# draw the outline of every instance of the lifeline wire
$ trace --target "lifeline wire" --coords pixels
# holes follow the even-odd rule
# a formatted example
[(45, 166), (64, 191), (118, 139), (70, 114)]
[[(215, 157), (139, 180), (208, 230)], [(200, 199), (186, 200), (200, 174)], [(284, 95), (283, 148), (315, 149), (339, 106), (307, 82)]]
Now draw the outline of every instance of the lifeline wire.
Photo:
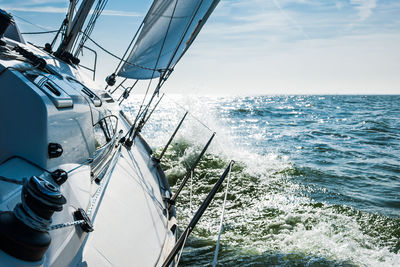
[[(159, 69), (159, 70), (138, 65), (131, 62), (127, 61), (122, 58), (111, 52), (95, 41), (89, 36), (83, 32), (79, 32), (82, 34), (96, 46), (106, 53), (115, 58), (126, 64), (134, 66), (142, 69), (154, 71), (163, 71), (163, 69)], [(50, 31), (34, 32), (25, 32), (20, 34), (24, 34), (29, 35), (32, 34), (40, 34), (55, 33), (59, 31), (60, 30), (49, 30)], [(28, 23), (41, 29), (46, 30), (45, 28), (39, 26), (19, 17), (20, 16), (12, 15)]]
[(49, 30), (39, 25), (33, 23), (21, 17), (14, 14), (12, 14), (12, 16), (17, 18), (27, 23), (32, 25), (45, 31), (47, 31)]
[(227, 199), (228, 192), (231, 175), (232, 164), (230, 164), (229, 174), (228, 176), (227, 185), (225, 193), (224, 199), (221, 216), (219, 231), (218, 236), (214, 258), (212, 264), (213, 267), (215, 267), (217, 263), (218, 257), (219, 247), (220, 243), (220, 239), (223, 228), (223, 224), (225, 211)]
[(22, 32), (21, 34), (25, 35), (29, 35), (42, 34), (55, 33), (59, 31), (60, 30), (52, 30), (48, 31), (34, 32)]
[[(203, 126), (209, 130), (209, 131), (213, 132), (213, 130), (211, 129), (203, 122), (198, 118), (191, 113), (189, 111), (189, 115), (197, 121)], [(187, 111), (187, 109), (178, 103), (171, 97), (167, 94), (166, 93), (167, 97), (169, 97), (172, 102), (184, 110)]]
[(176, 262), (175, 267), (177, 267), (179, 263), (181, 256), (183, 252), (184, 247), (187, 240), (187, 238), (191, 229), (192, 228), (189, 228), (185, 236), (185, 237), (180, 253)]
[[(195, 116), (190, 112), (189, 111), (189, 115), (194, 119), (199, 122), (199, 123), (210, 131), (213, 132), (213, 130), (209, 127), (201, 120)], [(218, 139), (217, 137), (216, 141), (216, 145), (217, 143), (218, 145), (221, 150), (225, 155), (226, 156), (230, 157), (228, 153), (224, 147)], [(172, 102), (182, 109), (186, 111), (187, 111), (187, 109), (174, 100), (172, 97), (165, 93), (164, 93)]]
[[(141, 66), (130, 62), (123, 59), (106, 49), (95, 41), (89, 36), (86, 36), (91, 42), (103, 51), (113, 57), (125, 63), (142, 69), (155, 71), (154, 69)], [(85, 33), (81, 32), (81, 33), (85, 35)]]
[(23, 185), (24, 183), (24, 181), (16, 180), (11, 178), (3, 177), (5, 176), (0, 176), (0, 181), (5, 181), (3, 182), (11, 183), (19, 185)]

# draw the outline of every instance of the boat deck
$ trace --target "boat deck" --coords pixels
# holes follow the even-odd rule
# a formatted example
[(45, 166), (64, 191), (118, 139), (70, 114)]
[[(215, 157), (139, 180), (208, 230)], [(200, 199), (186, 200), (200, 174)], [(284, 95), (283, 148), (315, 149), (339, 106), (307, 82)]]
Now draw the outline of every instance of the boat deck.
[[(98, 209), (94, 215), (94, 232), (89, 234), (84, 248), (81, 252), (82, 257), (81, 261), (77, 262), (75, 266), (154, 266), (161, 265), (174, 244), (175, 238), (174, 234), (170, 229), (176, 222), (175, 217), (168, 215), (163, 196), (168, 190), (165, 186), (162, 174), (148, 152), (148, 146), (143, 139), (138, 137), (130, 151), (122, 146), (116, 156), (116, 164), (106, 175), (105, 179), (109, 179), (106, 185), (105, 192)], [(112, 173), (111, 180), (107, 176)], [(168, 217), (173, 217), (169, 221)]]

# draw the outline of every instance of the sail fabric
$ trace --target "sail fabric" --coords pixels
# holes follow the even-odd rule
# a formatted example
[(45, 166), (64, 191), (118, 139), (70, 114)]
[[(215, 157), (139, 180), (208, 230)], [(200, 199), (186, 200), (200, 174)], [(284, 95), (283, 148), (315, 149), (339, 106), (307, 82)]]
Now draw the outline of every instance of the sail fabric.
[(172, 68), (179, 60), (189, 47), (220, 0), (156, 0), (153, 3), (144, 20), (142, 29), (126, 61), (120, 69), (117, 75), (122, 77), (136, 79), (150, 79), (158, 77), (169, 68)]

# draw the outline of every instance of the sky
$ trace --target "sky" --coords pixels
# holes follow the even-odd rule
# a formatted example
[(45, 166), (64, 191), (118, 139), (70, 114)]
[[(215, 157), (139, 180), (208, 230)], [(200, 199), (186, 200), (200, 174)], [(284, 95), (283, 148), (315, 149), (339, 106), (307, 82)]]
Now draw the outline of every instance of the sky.
[[(237, 95), (270, 94), (400, 94), (400, 0), (222, 0), (186, 55), (178, 64), (164, 88), (167, 92), (174, 93)], [(109, 0), (105, 10), (98, 21), (92, 36), (101, 45), (121, 57), (151, 4), (151, 0)], [(58, 29), (65, 16), (69, 0), (32, 0), (20, 1), (0, 0), (0, 7), (13, 14), (22, 32)], [(102, 84), (105, 76), (113, 72), (117, 63), (113, 58), (99, 51), (97, 81)], [(52, 39), (51, 35), (42, 36), (25, 35), (27, 40), (42, 45)], [(92, 65), (93, 55), (85, 51), (85, 64)], [(89, 43), (89, 47), (96, 47)]]

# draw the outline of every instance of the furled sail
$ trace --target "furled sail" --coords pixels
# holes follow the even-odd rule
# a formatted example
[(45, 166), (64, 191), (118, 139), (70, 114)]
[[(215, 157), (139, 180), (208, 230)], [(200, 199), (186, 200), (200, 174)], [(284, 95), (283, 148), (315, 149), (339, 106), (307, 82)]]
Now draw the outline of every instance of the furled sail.
[(220, 0), (155, 0), (144, 20), (143, 27), (131, 52), (126, 61), (120, 69), (117, 75), (122, 77), (136, 79), (151, 79), (161, 76), (168, 68), (171, 69), (180, 59), (192, 43), (210, 15)]

